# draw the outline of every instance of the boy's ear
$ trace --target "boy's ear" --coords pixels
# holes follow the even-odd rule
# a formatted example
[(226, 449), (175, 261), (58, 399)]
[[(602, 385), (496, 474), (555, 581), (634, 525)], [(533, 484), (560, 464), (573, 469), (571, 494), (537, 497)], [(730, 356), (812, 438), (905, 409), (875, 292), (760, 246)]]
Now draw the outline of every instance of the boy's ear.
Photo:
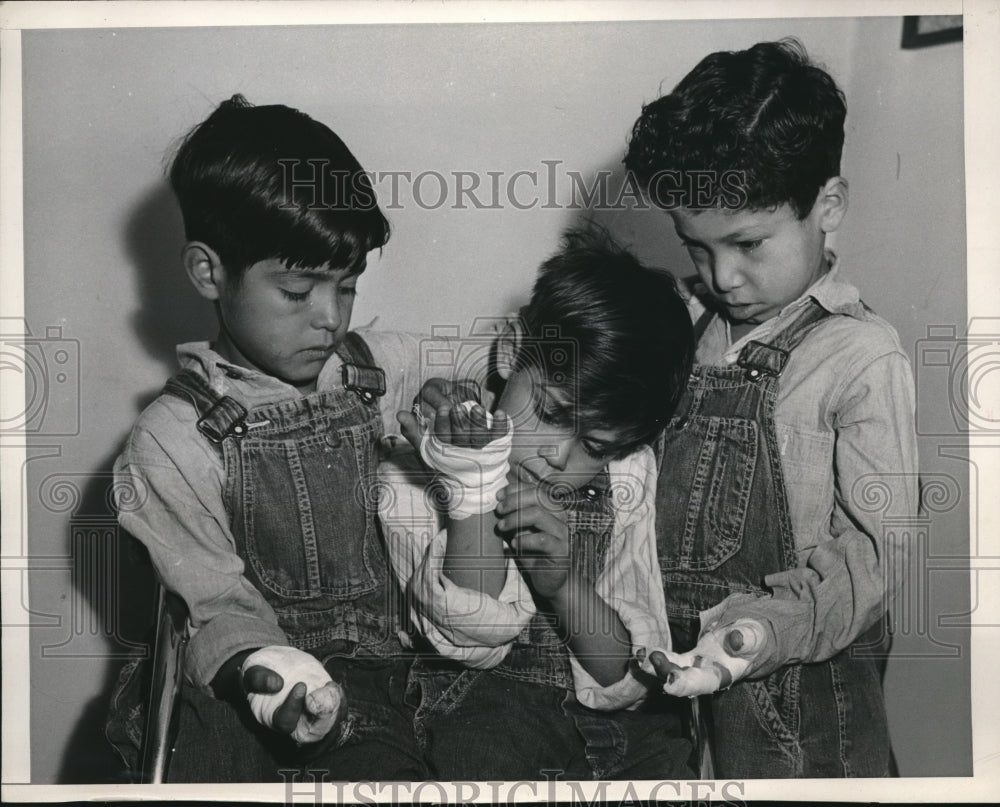
[(220, 293), (220, 285), (224, 280), (224, 269), (216, 252), (202, 242), (193, 241), (186, 243), (182, 251), (182, 258), (184, 266), (190, 280), (200, 295), (212, 301), (219, 299)]
[(817, 202), (820, 208), (819, 213), (819, 221), (822, 232), (829, 234), (837, 230), (847, 210), (849, 199), (848, 184), (845, 178), (837, 176), (829, 179), (820, 190)]
[(507, 380), (513, 371), (514, 362), (523, 337), (524, 325), (520, 318), (516, 318), (507, 322), (497, 338), (496, 357), (496, 372), (502, 379)]

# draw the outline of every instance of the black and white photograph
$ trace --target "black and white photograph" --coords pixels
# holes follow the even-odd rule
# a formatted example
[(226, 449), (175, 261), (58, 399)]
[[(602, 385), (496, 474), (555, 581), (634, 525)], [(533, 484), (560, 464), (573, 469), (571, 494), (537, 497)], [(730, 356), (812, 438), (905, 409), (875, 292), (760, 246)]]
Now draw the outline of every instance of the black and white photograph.
[(993, 801), (1000, 785), (1000, 737), (993, 669), (1000, 632), (1000, 557), (995, 506), (1000, 438), (1000, 244), (995, 225), (999, 10), (997, 1), (857, 3), (553, 2), (23, 3), (0, 7), (0, 239), (3, 742), (4, 801), (148, 798), (321, 803), (744, 803), (763, 798), (849, 802)]

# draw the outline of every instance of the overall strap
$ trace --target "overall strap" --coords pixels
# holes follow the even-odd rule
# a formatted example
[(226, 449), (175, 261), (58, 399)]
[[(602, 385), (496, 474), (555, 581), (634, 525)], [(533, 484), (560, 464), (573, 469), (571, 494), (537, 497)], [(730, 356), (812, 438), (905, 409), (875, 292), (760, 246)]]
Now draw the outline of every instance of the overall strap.
[(183, 370), (167, 381), (162, 394), (168, 394), (189, 401), (195, 408), (199, 415), (197, 429), (213, 443), (220, 443), (229, 436), (242, 437), (246, 432), (246, 424), (247, 410), (240, 404), (228, 396), (219, 396), (209, 385), (206, 380), (192, 370)]
[(364, 339), (356, 331), (348, 331), (338, 349), (338, 353), (344, 361), (372, 367), (376, 366), (375, 360), (370, 348)]
[(747, 343), (741, 351), (737, 361), (738, 366), (748, 369), (747, 375), (752, 379), (756, 379), (762, 374), (776, 377), (781, 374), (793, 349), (798, 346), (813, 328), (831, 314), (814, 299), (809, 297), (808, 302), (786, 327), (773, 338), (769, 345), (755, 340)]
[(343, 361), (342, 370), (342, 379), (345, 388), (355, 393), (367, 403), (371, 403), (374, 399), (383, 396), (387, 390), (384, 371), (376, 365), (374, 357), (369, 347), (363, 338), (355, 332), (348, 331), (337, 352)]
[(694, 343), (698, 344), (708, 327), (710, 323), (715, 316), (715, 312), (710, 309), (706, 309), (696, 321), (693, 326)]

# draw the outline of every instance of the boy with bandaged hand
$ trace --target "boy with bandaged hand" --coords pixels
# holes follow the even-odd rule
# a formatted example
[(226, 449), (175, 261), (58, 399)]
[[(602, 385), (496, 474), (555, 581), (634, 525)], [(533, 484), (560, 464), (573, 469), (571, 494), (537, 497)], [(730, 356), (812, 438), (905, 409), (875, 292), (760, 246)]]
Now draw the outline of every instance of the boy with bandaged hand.
[(184, 266), (196, 291), (215, 305), (219, 328), (217, 340), (179, 346), (180, 371), (139, 418), (115, 467), (117, 490), (137, 490), (136, 503), (121, 502), (120, 524), (147, 546), (158, 577), (188, 608), (190, 631), (175, 745), (168, 782), (282, 781), (282, 771), (310, 768), (340, 780), (419, 780), (427, 777), (404, 696), (410, 660), (398, 638), (397, 594), (376, 520), (377, 492), (368, 484), (377, 466), (378, 443), (395, 412), (419, 391), (420, 338), (404, 334), (348, 331), (356, 288), (369, 252), (385, 245), (390, 231), (362, 166), (332, 130), (297, 110), (280, 105), (254, 107), (238, 95), (223, 103), (185, 138), (173, 160), (169, 176), (185, 220)]

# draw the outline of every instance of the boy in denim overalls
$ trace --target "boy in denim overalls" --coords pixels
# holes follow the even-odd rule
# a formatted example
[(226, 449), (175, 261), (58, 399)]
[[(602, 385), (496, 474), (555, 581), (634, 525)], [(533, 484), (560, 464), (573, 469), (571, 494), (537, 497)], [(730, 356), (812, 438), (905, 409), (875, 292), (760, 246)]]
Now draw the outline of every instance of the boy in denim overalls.
[(393, 566), (411, 597), (411, 616), (418, 643), (429, 650), (413, 667), (418, 729), (434, 776), (447, 779), (673, 779), (688, 777), (691, 746), (681, 735), (675, 700), (661, 695), (655, 678), (639, 672), (630, 661), (633, 647), (670, 642), (656, 556), (653, 505), (656, 471), (651, 447), (667, 417), (663, 408), (682, 394), (693, 350), (690, 322), (671, 276), (647, 268), (599, 232), (568, 234), (566, 247), (542, 266), (529, 303), (498, 340), (496, 369), (504, 381), (495, 412), (443, 393), (432, 381), (424, 386), (420, 414), (399, 413), (402, 428), (436, 478), (406, 448), (379, 467), (388, 492), (380, 502)]
[(890, 774), (890, 745), (877, 658), (885, 653), (885, 616), (905, 547), (895, 530), (884, 531), (870, 491), (890, 497), (894, 512), (915, 514), (918, 505), (913, 383), (909, 362), (892, 327), (860, 302), (857, 290), (838, 276), (837, 260), (824, 241), (840, 224), (848, 204), (847, 182), (839, 174), (846, 106), (829, 74), (809, 63), (798, 42), (786, 41), (706, 56), (670, 93), (646, 106), (633, 131), (625, 164), (647, 188), (654, 202), (668, 211), (699, 275), (689, 302), (698, 341), (696, 365), (687, 394), (661, 440), (657, 512), (659, 558), (677, 652), (650, 655), (671, 694), (710, 696), (716, 777), (884, 776)]
[(348, 330), (356, 288), (369, 251), (384, 246), (390, 231), (362, 167), (332, 130), (285, 105), (255, 107), (235, 95), (186, 136), (173, 161), (169, 177), (184, 215), (184, 266), (198, 293), (215, 303), (220, 328), (216, 342), (182, 344), (177, 351), (182, 370), (140, 417), (114, 470), (119, 481), (141, 492), (137, 506), (122, 505), (120, 523), (147, 547), (162, 584), (182, 598), (189, 612), (191, 632), (170, 781), (280, 781), (279, 769), (322, 768), (333, 780), (422, 779), (426, 774), (412, 729), (412, 712), (402, 703), (409, 666), (399, 642), (398, 598), (375, 516), (374, 492), (362, 482), (374, 473), (384, 420), (419, 390), (417, 337), (371, 332), (365, 338)]

